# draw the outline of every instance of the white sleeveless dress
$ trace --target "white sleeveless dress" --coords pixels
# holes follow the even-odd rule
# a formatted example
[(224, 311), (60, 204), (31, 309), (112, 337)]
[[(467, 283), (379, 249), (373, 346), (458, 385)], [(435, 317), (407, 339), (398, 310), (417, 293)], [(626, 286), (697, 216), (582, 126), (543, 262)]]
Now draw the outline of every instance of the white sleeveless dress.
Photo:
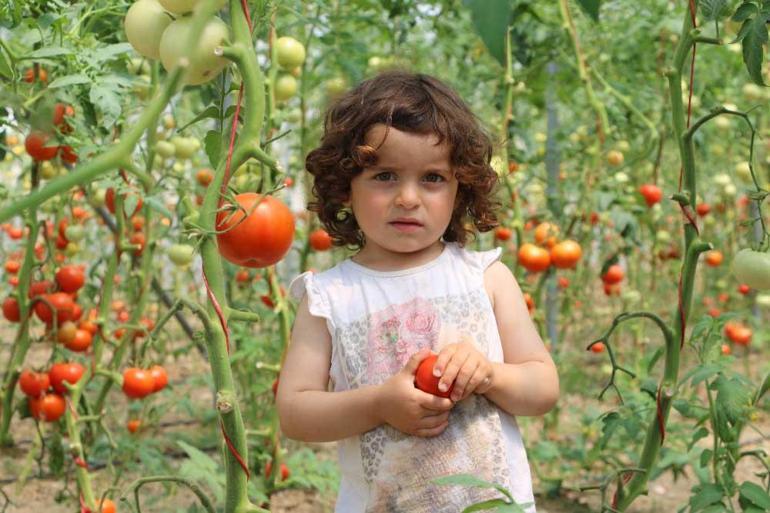
[[(413, 353), (424, 347), (439, 352), (439, 331), (448, 327), (471, 335), (479, 350), (494, 362), (503, 362), (503, 353), (493, 310), (483, 282), (484, 269), (500, 258), (501, 248), (482, 252), (470, 251), (454, 243), (447, 243), (439, 257), (421, 266), (397, 271), (376, 271), (347, 260), (322, 273), (302, 273), (290, 284), (290, 293), (298, 301), (307, 292), (310, 314), (325, 319), (332, 341), (331, 382), (334, 392), (382, 383), (401, 369)], [(392, 512), (416, 513), (461, 512), (467, 505), (502, 496), (497, 490), (457, 486), (436, 485), (430, 481), (440, 476), (467, 473), (508, 488), (518, 504), (532, 503), (525, 511), (535, 512), (530, 471), (524, 446), (515, 419), (482, 396), (473, 394), (451, 409), (448, 428), (437, 437), (426, 438), (407, 435), (388, 425), (337, 442), (341, 481), (335, 511), (343, 513), (369, 513)]]

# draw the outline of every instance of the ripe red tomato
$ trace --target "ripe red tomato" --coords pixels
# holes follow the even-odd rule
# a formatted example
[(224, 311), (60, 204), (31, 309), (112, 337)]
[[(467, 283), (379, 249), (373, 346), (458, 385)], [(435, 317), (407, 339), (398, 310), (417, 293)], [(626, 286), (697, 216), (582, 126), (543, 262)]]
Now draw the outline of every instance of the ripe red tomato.
[(500, 227), (496, 228), (495, 233), (495, 239), (502, 241), (506, 241), (510, 239), (512, 235), (512, 230), (506, 227)]
[(558, 285), (561, 289), (567, 289), (569, 286), (569, 279), (565, 277), (561, 276), (557, 279)]
[(37, 73), (34, 67), (25, 70), (24, 75), (24, 81), (28, 83), (34, 83), (37, 79), (44, 83), (47, 82), (47, 71), (42, 67), (37, 67)]
[(310, 233), (309, 238), (309, 243), (312, 248), (317, 251), (326, 251), (332, 247), (332, 240), (330, 236), (326, 230), (319, 228)]
[(551, 265), (551, 257), (549, 251), (530, 243), (525, 243), (519, 248), (518, 255), (519, 262), (523, 267), (532, 272), (540, 272), (545, 270)]
[(619, 283), (623, 280), (624, 276), (624, 272), (622, 268), (619, 264), (614, 264), (608, 267), (606, 273), (602, 277), (603, 282), (610, 285)]
[(289, 468), (288, 467), (285, 463), (281, 463), (280, 468), (280, 474), (281, 480), (285, 480), (289, 478), (290, 474)]
[(644, 184), (639, 187), (639, 193), (643, 196), (646, 203), (648, 207), (651, 207), (657, 203), (661, 201), (663, 193), (661, 189), (657, 186), (653, 184)]
[(124, 370), (123, 377), (123, 383), (122, 388), (124, 392), (129, 398), (138, 399), (143, 398), (150, 394), (154, 391), (155, 382), (150, 372), (140, 368), (132, 367)]
[(213, 175), (212, 170), (205, 168), (199, 170), (196, 174), (196, 180), (201, 186), (206, 187), (210, 184), (213, 179)]
[(70, 145), (63, 145), (59, 147), (60, 156), (61, 160), (69, 164), (75, 164), (78, 160), (78, 155), (74, 151)]
[(702, 217), (706, 216), (710, 211), (711, 210), (711, 206), (707, 203), (699, 203), (701, 204), (697, 204), (696, 209), (697, 214)]
[(18, 302), (14, 297), (7, 297), (4, 301), (2, 305), (2, 309), (3, 315), (8, 321), (13, 322), (20, 322), (20, 311), (19, 307)]
[(576, 241), (570, 240), (565, 240), (558, 243), (553, 246), (550, 253), (551, 261), (555, 267), (562, 269), (574, 268), (577, 263), (580, 259), (582, 255), (582, 250), (580, 246)]
[(140, 429), (141, 425), (141, 421), (137, 419), (130, 419), (129, 421), (128, 419), (126, 426), (128, 431), (132, 433), (134, 433)]
[(21, 266), (20, 262), (16, 260), (8, 260), (5, 264), (5, 270), (10, 274), (17, 274)]
[(47, 144), (51, 136), (41, 131), (33, 131), (25, 138), (25, 148), (30, 157), (37, 161), (46, 161), (55, 158), (59, 150), (59, 146), (57, 145), (51, 146)]
[(536, 306), (534, 300), (531, 295), (527, 292), (526, 291), (523, 295), (524, 300), (530, 315), (532, 315), (534, 311)]
[(50, 304), (56, 312), (57, 325), (66, 321), (75, 319), (75, 305), (73, 299), (69, 294), (62, 292), (57, 292), (44, 295), (43, 297), (49, 304), (39, 300), (35, 303), (34, 310), (39, 319), (48, 324), (53, 323), (53, 310), (48, 306)]
[(420, 362), (415, 374), (415, 386), (425, 392), (438, 396), (447, 398), (450, 397), (454, 383), (449, 388), (446, 392), (441, 392), (438, 387), (440, 378), (434, 376), (433, 371), (438, 355), (431, 354)]
[[(97, 513), (116, 513), (117, 509), (115, 504), (112, 500), (105, 498), (101, 505), (101, 510), (97, 509)], [(97, 508), (99, 508), (99, 504), (97, 502)]]
[(274, 264), (283, 258), (290, 248), (294, 233), (294, 216), (285, 204), (273, 196), (262, 196), (256, 193), (249, 192), (237, 195), (235, 199), (240, 207), (238, 210), (223, 210), (217, 216), (217, 241), (220, 254), (229, 261), (237, 265), (260, 268)]
[(81, 329), (76, 329), (75, 335), (69, 342), (65, 342), (65, 347), (72, 351), (77, 352), (83, 352), (87, 351), (90, 347), (92, 343), (92, 334), (88, 331)]
[(23, 370), (20, 375), (18, 382), (21, 390), (24, 394), (30, 397), (38, 397), (47, 391), (50, 386), (50, 380), (47, 373), (40, 373), (28, 370)]
[(738, 322), (731, 322), (726, 323), (724, 327), (724, 333), (727, 338), (738, 345), (747, 346), (751, 341), (753, 334), (752, 329)]
[(132, 245), (138, 246), (138, 249), (133, 249), (133, 254), (140, 257), (144, 250), (146, 244), (146, 240), (145, 235), (141, 232), (134, 232), (129, 239), (129, 243)]
[(705, 256), (705, 260), (708, 265), (712, 267), (718, 267), (723, 261), (723, 255), (721, 251), (717, 250), (711, 250), (706, 252)]
[(35, 418), (48, 422), (55, 422), (65, 413), (66, 407), (66, 402), (62, 396), (54, 393), (48, 393), (36, 398), (29, 398), (29, 403), (30, 411)]
[(168, 383), (168, 376), (165, 368), (159, 365), (155, 365), (148, 369), (153, 379), (154, 386), (153, 387), (153, 392), (157, 392), (165, 388)]
[(31, 283), (28, 293), (28, 297), (31, 299), (39, 295), (46, 294), (54, 290), (54, 286), (52, 282), (48, 280), (42, 280), (35, 282)]
[(68, 391), (63, 382), (67, 382), (73, 385), (77, 383), (85, 372), (85, 368), (80, 364), (76, 362), (63, 362), (52, 365), (48, 373), (51, 385), (56, 393), (64, 394)]
[(55, 103), (53, 117), (52, 121), (55, 126), (61, 126), (64, 122), (64, 118), (74, 116), (75, 112), (73, 107), (70, 105), (66, 105), (62, 103)]
[(751, 288), (749, 285), (745, 284), (739, 284), (738, 288), (738, 292), (743, 295), (747, 295), (750, 292)]
[(603, 342), (597, 342), (591, 346), (591, 351), (595, 353), (600, 353), (604, 352), (605, 348), (605, 346)]
[[(114, 202), (115, 198), (115, 192), (113, 188), (107, 188), (105, 196), (105, 203), (109, 211), (113, 214), (115, 214), (115, 206)], [(139, 212), (143, 205), (143, 201), (141, 197), (139, 197), (135, 208), (133, 212), (128, 216), (130, 217)], [(124, 202), (125, 202), (127, 194), (124, 194), (123, 197)]]
[(73, 293), (80, 289), (85, 284), (85, 273), (83, 267), (75, 265), (67, 265), (62, 267), (55, 273), (55, 278), (60, 290), (64, 292)]

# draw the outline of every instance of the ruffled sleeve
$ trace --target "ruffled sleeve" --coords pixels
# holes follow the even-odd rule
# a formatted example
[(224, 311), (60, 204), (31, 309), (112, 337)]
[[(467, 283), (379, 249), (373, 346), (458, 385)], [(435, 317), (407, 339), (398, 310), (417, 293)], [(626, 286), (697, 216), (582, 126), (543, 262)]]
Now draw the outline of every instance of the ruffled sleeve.
[(309, 311), (313, 316), (325, 318), (331, 325), (332, 319), (332, 314), (330, 305), (326, 297), (321, 291), (318, 285), (316, 278), (312, 272), (308, 271), (301, 274), (291, 281), (289, 287), (289, 291), (291, 298), (299, 302), (305, 294), (307, 294)]
[(482, 274), (483, 274), (486, 269), (495, 262), (501, 259), (502, 253), (502, 247), (498, 247), (493, 249), (484, 251), (464, 251), (465, 260), (472, 269)]

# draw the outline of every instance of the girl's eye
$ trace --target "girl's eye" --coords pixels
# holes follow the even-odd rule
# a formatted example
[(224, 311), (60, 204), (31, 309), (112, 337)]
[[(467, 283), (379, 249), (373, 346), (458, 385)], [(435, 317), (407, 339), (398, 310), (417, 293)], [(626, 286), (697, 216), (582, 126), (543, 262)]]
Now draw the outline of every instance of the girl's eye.
[(445, 178), (441, 175), (437, 173), (432, 173), (426, 176), (427, 181), (434, 183), (445, 181)]
[(393, 172), (381, 172), (375, 175), (374, 175), (373, 179), (377, 181), (386, 181), (390, 180), (393, 176)]

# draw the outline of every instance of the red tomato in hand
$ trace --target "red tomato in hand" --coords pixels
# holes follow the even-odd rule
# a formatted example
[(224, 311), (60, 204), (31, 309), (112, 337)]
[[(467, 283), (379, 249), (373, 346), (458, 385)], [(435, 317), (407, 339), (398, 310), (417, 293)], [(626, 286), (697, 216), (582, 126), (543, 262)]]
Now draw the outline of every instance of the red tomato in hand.
[(226, 209), (217, 214), (217, 239), (219, 252), (227, 260), (237, 265), (259, 268), (271, 265), (282, 259), (290, 248), (294, 233), (294, 216), (285, 204), (273, 196), (262, 196), (256, 193), (249, 192), (237, 195), (235, 198), (240, 208), (236, 210)]
[(446, 392), (441, 392), (438, 387), (440, 380), (440, 378), (434, 376), (433, 371), (438, 355), (432, 354), (422, 360), (417, 369), (415, 375), (415, 386), (425, 392), (438, 396), (447, 398), (451, 395), (453, 388), (453, 383)]

